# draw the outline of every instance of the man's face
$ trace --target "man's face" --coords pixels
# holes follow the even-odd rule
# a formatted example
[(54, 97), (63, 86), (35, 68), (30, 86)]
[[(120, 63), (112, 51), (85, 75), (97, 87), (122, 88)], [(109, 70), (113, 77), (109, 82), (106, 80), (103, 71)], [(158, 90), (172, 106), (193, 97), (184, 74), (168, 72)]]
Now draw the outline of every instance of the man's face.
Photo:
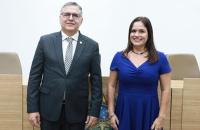
[(60, 18), (60, 22), (63, 33), (64, 32), (68, 35), (73, 35), (78, 31), (83, 19), (81, 15), (81, 12), (77, 6), (69, 5), (70, 6), (65, 6), (61, 11)]

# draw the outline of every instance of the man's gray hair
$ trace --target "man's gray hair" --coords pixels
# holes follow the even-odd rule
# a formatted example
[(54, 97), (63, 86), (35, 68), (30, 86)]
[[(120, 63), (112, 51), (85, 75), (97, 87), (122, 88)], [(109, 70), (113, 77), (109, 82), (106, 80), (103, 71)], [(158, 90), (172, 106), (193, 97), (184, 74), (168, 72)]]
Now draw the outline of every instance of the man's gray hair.
[(70, 5), (74, 6), (77, 6), (78, 7), (80, 11), (80, 15), (82, 16), (82, 8), (78, 3), (74, 2), (68, 2), (64, 4), (61, 9), (60, 12), (62, 12), (62, 9), (67, 6), (72, 6)]

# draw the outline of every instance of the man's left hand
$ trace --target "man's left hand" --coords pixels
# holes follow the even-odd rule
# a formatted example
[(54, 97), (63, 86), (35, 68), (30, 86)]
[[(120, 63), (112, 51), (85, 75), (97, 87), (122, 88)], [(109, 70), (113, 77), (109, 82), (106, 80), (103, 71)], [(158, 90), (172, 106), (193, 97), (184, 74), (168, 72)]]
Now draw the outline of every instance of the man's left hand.
[(87, 128), (93, 127), (97, 124), (98, 120), (98, 118), (93, 116), (87, 116), (87, 120), (85, 122)]

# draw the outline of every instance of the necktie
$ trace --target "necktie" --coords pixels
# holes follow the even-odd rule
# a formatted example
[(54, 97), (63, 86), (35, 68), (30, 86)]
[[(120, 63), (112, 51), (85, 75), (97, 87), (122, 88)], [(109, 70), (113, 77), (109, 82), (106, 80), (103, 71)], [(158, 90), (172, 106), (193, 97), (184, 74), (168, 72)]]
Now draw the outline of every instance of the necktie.
[(68, 44), (65, 57), (65, 70), (67, 75), (68, 72), (72, 62), (73, 57), (72, 53), (73, 55), (73, 46), (72, 41), (73, 43), (73, 38), (69, 37), (65, 39), (68, 41)]

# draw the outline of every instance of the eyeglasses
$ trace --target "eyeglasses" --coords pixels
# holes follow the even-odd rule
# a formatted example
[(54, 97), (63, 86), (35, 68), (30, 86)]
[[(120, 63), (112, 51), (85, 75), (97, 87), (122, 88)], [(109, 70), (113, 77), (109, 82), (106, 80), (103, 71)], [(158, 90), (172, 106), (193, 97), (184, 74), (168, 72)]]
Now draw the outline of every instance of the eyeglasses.
[(82, 15), (75, 13), (66, 13), (68, 12), (64, 13), (65, 12), (61, 13), (62, 16), (68, 18), (70, 18), (72, 15), (72, 18), (76, 19), (80, 17)]

